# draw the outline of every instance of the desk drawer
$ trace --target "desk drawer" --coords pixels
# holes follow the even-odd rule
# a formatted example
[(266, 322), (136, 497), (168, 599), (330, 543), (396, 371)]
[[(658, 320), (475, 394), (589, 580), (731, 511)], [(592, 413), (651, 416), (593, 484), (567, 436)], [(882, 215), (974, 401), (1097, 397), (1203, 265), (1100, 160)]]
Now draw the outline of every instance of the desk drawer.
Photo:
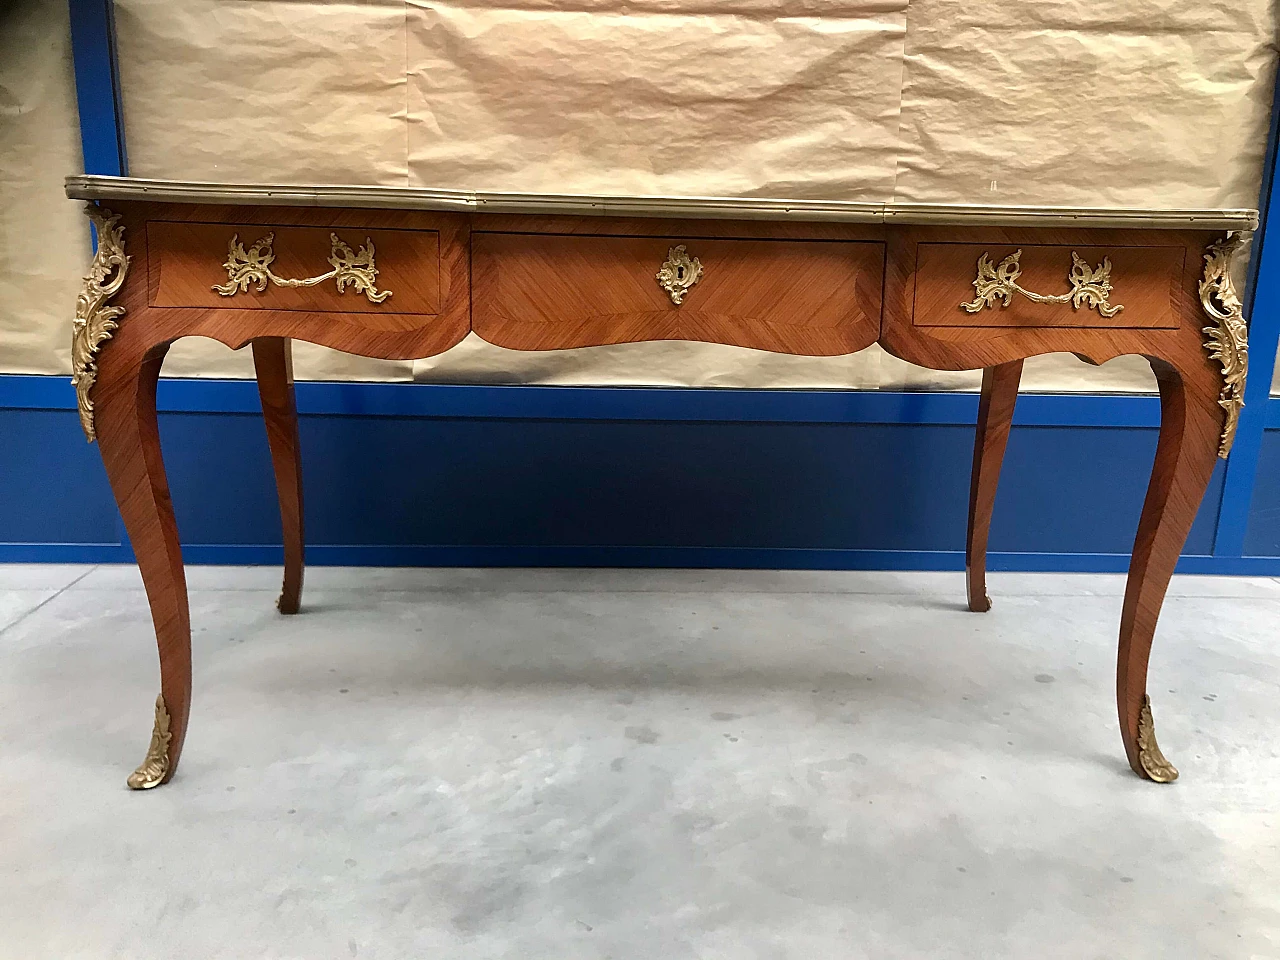
[(1049, 327), (1148, 329), (1177, 327), (1185, 253), (1183, 246), (1095, 246), (971, 244), (922, 242), (917, 247), (913, 325), (920, 327), (1044, 328)]
[[(716, 342), (779, 352), (815, 356), (847, 354), (870, 344), (879, 332), (884, 248), (881, 242), (812, 241), (540, 235), (472, 232), (472, 318), (474, 331), (489, 342), (509, 348), (531, 350), (560, 349), (615, 343), (672, 339)], [(670, 293), (658, 276), (668, 262)]]
[(440, 237), (437, 230), (419, 230), (152, 221), (147, 224), (152, 306), (301, 311), (323, 313), (387, 315), (386, 321), (362, 316), (361, 325), (393, 329), (416, 324), (404, 315), (433, 316), (441, 311)]

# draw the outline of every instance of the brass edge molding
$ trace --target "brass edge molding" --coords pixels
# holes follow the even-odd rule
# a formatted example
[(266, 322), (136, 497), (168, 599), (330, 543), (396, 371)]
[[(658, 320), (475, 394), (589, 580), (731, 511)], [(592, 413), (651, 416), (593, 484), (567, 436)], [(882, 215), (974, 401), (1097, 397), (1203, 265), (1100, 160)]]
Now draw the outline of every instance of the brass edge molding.
[(1254, 229), (1258, 224), (1258, 211), (1252, 209), (1126, 208), (990, 205), (970, 204), (938, 204), (905, 202), (886, 204), (884, 222), (908, 225), (967, 226), (1087, 227), (1133, 229)]
[(667, 293), (674, 305), (679, 306), (690, 289), (699, 282), (703, 273), (703, 266), (698, 258), (689, 256), (684, 243), (669, 248), (668, 256), (655, 276), (659, 284)]
[(268, 233), (246, 249), (235, 233), (229, 242), (227, 258), (223, 265), (229, 276), (227, 284), (213, 285), (211, 289), (223, 296), (232, 296), (239, 292), (246, 292), (252, 284), (259, 293), (265, 291), (269, 282), (281, 287), (293, 288), (314, 286), (333, 278), (341, 294), (349, 284), (373, 303), (381, 303), (392, 296), (391, 290), (378, 291), (375, 282), (378, 271), (375, 264), (375, 247), (370, 237), (355, 251), (334, 233), (330, 233), (331, 251), (327, 261), (333, 269), (318, 276), (301, 279), (281, 278), (272, 272), (271, 265), (276, 257), (273, 249), (274, 233)]
[(1245, 234), (1231, 232), (1224, 239), (1211, 243), (1204, 254), (1205, 265), (1199, 289), (1202, 307), (1214, 324), (1202, 328), (1207, 337), (1204, 345), (1211, 359), (1219, 360), (1222, 368), (1222, 383), (1218, 403), (1226, 412), (1218, 454), (1223, 460), (1228, 457), (1233, 444), (1244, 399), (1248, 365), (1248, 328), (1243, 316), (1242, 304), (1231, 275), (1232, 260), (1245, 241)]
[(976, 225), (1229, 230), (1254, 229), (1258, 222), (1258, 210), (1237, 208), (1125, 208), (802, 200), (759, 198), (570, 195), (484, 192), (365, 185), (247, 184), (178, 181), (90, 175), (66, 177), (65, 190), (71, 199), (100, 200), (129, 199), (180, 203), (396, 209), (550, 215), (664, 217), (866, 223), (896, 223), (908, 225)]
[(123, 237), (124, 227), (119, 224), (120, 215), (91, 203), (84, 209), (96, 229), (98, 243), (96, 251), (77, 298), (72, 335), (72, 383), (75, 388), (81, 425), (88, 442), (96, 441), (96, 431), (90, 394), (97, 377), (96, 356), (103, 342), (111, 337), (125, 311), (123, 307), (107, 305), (124, 284), (131, 258), (125, 254)]
[(1022, 271), (1020, 260), (1022, 248), (1003, 258), (998, 266), (994, 265), (985, 251), (980, 255), (977, 265), (977, 275), (972, 284), (977, 294), (973, 301), (963, 302), (959, 305), (969, 313), (977, 313), (986, 308), (994, 308), (997, 301), (1001, 301), (1004, 308), (1010, 306), (1014, 293), (1020, 294), (1035, 303), (1071, 304), (1077, 311), (1083, 306), (1097, 310), (1103, 317), (1112, 318), (1123, 310), (1123, 305), (1112, 305), (1109, 301), (1112, 288), (1110, 277), (1112, 265), (1108, 256), (1096, 267), (1092, 267), (1074, 251), (1068, 278), (1072, 289), (1068, 293), (1057, 295), (1043, 295), (1023, 288), (1016, 282)]
[(156, 698), (153, 732), (147, 752), (143, 762), (127, 779), (127, 785), (133, 790), (144, 790), (153, 788), (163, 783), (170, 772), (170, 747), (172, 739), (171, 722), (162, 694)]
[(1143, 770), (1150, 779), (1159, 783), (1171, 783), (1179, 777), (1179, 771), (1163, 755), (1156, 741), (1149, 695), (1144, 694), (1143, 705), (1141, 709), (1138, 724), (1138, 741), (1139, 761)]

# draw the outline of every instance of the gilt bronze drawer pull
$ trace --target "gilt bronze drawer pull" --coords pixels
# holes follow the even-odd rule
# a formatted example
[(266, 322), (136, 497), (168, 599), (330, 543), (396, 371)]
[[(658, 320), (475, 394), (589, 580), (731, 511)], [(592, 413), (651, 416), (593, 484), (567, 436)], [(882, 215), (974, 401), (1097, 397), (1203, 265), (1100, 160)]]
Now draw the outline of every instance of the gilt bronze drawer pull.
[(1105, 257), (1100, 265), (1094, 269), (1073, 250), (1069, 278), (1072, 291), (1059, 295), (1043, 295), (1028, 290), (1018, 285), (1017, 280), (1023, 270), (1019, 261), (1023, 250), (1019, 249), (1002, 260), (998, 266), (993, 265), (986, 252), (979, 257), (977, 277), (973, 282), (977, 295), (974, 300), (960, 304), (968, 313), (977, 313), (987, 307), (994, 307), (998, 299), (1008, 308), (1014, 293), (1020, 293), (1035, 303), (1070, 303), (1077, 310), (1084, 306), (1097, 309), (1103, 317), (1111, 318), (1123, 310), (1123, 306), (1109, 304), (1111, 261)]
[(269, 233), (246, 249), (235, 233), (229, 242), (227, 259), (224, 263), (229, 279), (226, 284), (212, 286), (213, 290), (224, 296), (232, 296), (239, 292), (246, 292), (252, 284), (258, 292), (264, 292), (269, 282), (282, 287), (311, 287), (333, 278), (341, 294), (349, 283), (372, 302), (381, 303), (393, 295), (389, 290), (377, 291), (375, 284), (377, 272), (374, 259), (374, 244), (369, 237), (355, 252), (334, 233), (330, 235), (331, 251), (328, 261), (333, 269), (319, 276), (302, 279), (279, 278), (270, 270), (276, 256), (273, 250), (274, 233)]

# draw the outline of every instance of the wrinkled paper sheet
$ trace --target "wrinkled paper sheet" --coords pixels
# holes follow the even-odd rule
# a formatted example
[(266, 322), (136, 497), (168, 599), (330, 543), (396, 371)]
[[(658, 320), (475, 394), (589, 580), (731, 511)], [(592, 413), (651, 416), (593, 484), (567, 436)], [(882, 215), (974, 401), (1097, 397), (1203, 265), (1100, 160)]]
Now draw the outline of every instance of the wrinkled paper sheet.
[(12, 0), (0, 6), (0, 374), (70, 374), (71, 325), (81, 278), (91, 257), (88, 223), (79, 206), (65, 199), (63, 177), (83, 171), (70, 51), (68, 5), (37, 0)]
[[(1149, 207), (1256, 207), (1275, 63), (1275, 16), (1271, 0), (1036, 0), (521, 0), (462, 0), (350, 3), (256, 0), (115, 0), (131, 172), (136, 176), (244, 182), (358, 183), (524, 192), (737, 196), (852, 200)], [(974, 387), (978, 374), (926, 372), (873, 349), (843, 359), (780, 357), (723, 345), (660, 342), (542, 353), (502, 350), (472, 336), (447, 354), (414, 363), (364, 360), (297, 343), (298, 376), (467, 382), (829, 387)], [(1123, 357), (1096, 370), (1062, 355), (1029, 361), (1023, 383), (1028, 389), (1152, 390), (1155, 383), (1143, 360)], [(188, 339), (172, 350), (166, 373), (251, 376), (249, 358)]]

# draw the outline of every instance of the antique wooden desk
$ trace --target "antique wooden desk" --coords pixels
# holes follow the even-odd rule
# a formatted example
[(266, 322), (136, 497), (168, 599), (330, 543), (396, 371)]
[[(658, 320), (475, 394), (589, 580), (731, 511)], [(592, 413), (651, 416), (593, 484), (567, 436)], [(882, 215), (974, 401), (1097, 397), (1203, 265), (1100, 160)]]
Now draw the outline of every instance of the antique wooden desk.
[(178, 338), (200, 334), (235, 348), (251, 343), (283, 517), (285, 567), (280, 612), (297, 613), (303, 573), (302, 496), (289, 340), (296, 338), (375, 358), (422, 358), (447, 350), (470, 332), (507, 349), (546, 350), (661, 339), (700, 340), (801, 355), (846, 355), (877, 342), (901, 359), (936, 369), (984, 371), (973, 465), (966, 555), (969, 607), (986, 611), (985, 552), (994, 496), (1025, 357), (1065, 350), (1095, 364), (1126, 353), (1148, 357), (1159, 383), (1162, 419), (1154, 468), (1137, 530), (1120, 625), (1116, 690), (1121, 734), (1130, 765), (1141, 776), (1166, 783), (1178, 775), (1157, 747), (1146, 685), (1149, 652), (1163, 596), (1217, 458), (1228, 455), (1242, 401), (1247, 361), (1246, 328), (1228, 268), (1244, 234), (1256, 225), (1256, 211), (1143, 211), (689, 199), (522, 196), (383, 188), (237, 186), (75, 176), (67, 181), (68, 196), (89, 201), (99, 243), (76, 306), (72, 376), (86, 436), (97, 441), (144, 580), (159, 646), (161, 681), (150, 748), (128, 785), (145, 789), (167, 782), (176, 771), (188, 722), (191, 688), (190, 624), (182, 557), (157, 431), (156, 384), (167, 349)]

